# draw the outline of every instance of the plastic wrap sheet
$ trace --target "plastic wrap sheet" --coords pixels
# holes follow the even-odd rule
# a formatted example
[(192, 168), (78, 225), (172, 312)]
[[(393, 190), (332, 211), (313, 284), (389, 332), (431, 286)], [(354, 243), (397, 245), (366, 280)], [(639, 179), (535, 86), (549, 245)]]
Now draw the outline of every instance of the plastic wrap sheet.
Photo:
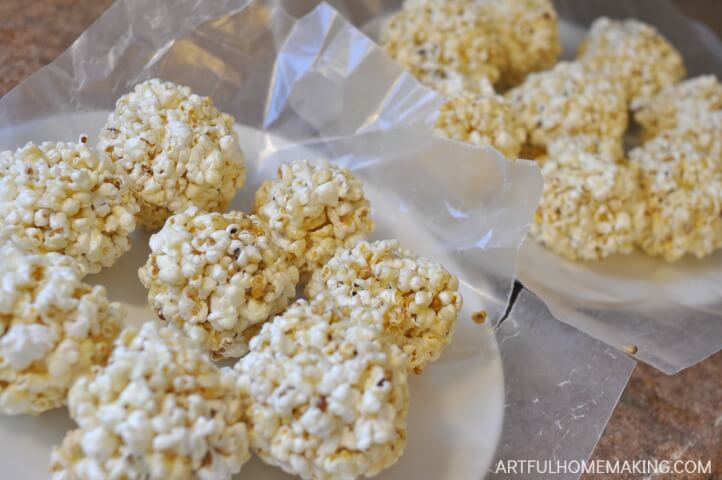
[(489, 478), (502, 480), (507, 478), (575, 480), (581, 475), (573, 472), (561, 472), (550, 475), (534, 473), (510, 476), (498, 463), (502, 462), (509, 469), (509, 460), (570, 461), (587, 459), (591, 454), (624, 388), (636, 362), (631, 358), (569, 326), (555, 320), (541, 301), (528, 291), (521, 291), (509, 316), (497, 331), (497, 337), (504, 362), (506, 386), (505, 422), (497, 453)]
[[(312, 13), (298, 19), (286, 12), (282, 1), (253, 2), (232, 0), (214, 2), (150, 0), (126, 0), (115, 4), (61, 56), (3, 97), (3, 116), (0, 120), (0, 128), (40, 118), (76, 111), (111, 110), (116, 99), (141, 81), (158, 75), (187, 85), (200, 93), (213, 96), (217, 104), (234, 115), (237, 122), (297, 141), (325, 136), (342, 136), (396, 125), (431, 124), (442, 99), (405, 74), (369, 39), (352, 27), (328, 5), (314, 9)], [(68, 125), (68, 134), (73, 134), (73, 125)], [(227, 15), (242, 9), (241, 15)]]

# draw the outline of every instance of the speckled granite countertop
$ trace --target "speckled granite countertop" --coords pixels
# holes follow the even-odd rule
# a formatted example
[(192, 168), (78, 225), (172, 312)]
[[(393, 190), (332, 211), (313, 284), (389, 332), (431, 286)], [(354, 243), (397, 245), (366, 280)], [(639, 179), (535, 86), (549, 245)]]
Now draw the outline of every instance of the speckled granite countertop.
[[(594, 459), (716, 459), (711, 475), (680, 475), (672, 478), (682, 480), (722, 480), (722, 374), (722, 352), (675, 376), (666, 376), (645, 365), (638, 365), (594, 453)], [(55, 58), (111, 4), (111, 0), (0, 0), (0, 96), (29, 75)], [(713, 27), (722, 35), (722, 3), (717, 0), (679, 0), (679, 4), (692, 15), (711, 22), (718, 22)], [(595, 475), (584, 479), (631, 479), (636, 477), (621, 475)]]

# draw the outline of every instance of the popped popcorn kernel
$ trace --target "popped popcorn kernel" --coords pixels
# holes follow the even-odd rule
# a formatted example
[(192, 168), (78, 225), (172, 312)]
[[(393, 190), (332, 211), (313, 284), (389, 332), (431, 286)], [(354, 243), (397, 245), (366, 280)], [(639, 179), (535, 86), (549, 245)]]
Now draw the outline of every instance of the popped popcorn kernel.
[(558, 61), (561, 51), (557, 13), (551, 0), (493, 0), (483, 3), (489, 11), (506, 59), (502, 65), (500, 81), (501, 88), (508, 88), (520, 84), (529, 73), (549, 69)]
[(685, 76), (686, 72), (683, 60), (680, 54), (654, 27), (633, 19), (616, 20), (603, 17), (596, 20), (591, 26), (587, 36), (578, 49), (577, 59), (598, 74), (606, 76), (616, 83), (623, 86), (631, 109), (635, 110), (663, 88), (679, 81)]
[(382, 327), (389, 340), (399, 346), (409, 359), (409, 370), (420, 373), (427, 364), (438, 359), (446, 345), (450, 342), (463, 301), (459, 289), (458, 280), (440, 265), (400, 248), (397, 240), (385, 240), (374, 242), (362, 242), (353, 248), (340, 251), (321, 269), (314, 272), (306, 288), (308, 298), (314, 298), (327, 292), (335, 305), (345, 308), (357, 308), (364, 307), (372, 311), (371, 318)]
[(274, 242), (286, 251), (291, 262), (297, 266), (301, 274), (309, 273), (323, 266), (338, 248), (349, 248), (357, 243), (373, 230), (374, 224), (370, 217), (370, 205), (364, 195), (362, 182), (348, 170), (323, 161), (318, 166), (304, 160), (280, 165), (277, 179), (265, 181), (256, 193), (254, 210), (260, 219), (268, 224)]
[(74, 259), (57, 253), (37, 254), (24, 252), (9, 244), (0, 247), (0, 322), (0, 411), (5, 414), (38, 414), (64, 405), (69, 388), (76, 379), (95, 365), (102, 365), (109, 356), (112, 343), (120, 331), (124, 312), (120, 304), (107, 302), (105, 287), (88, 285), (82, 281), (82, 271)]
[(548, 156), (539, 159), (544, 180), (542, 197), (530, 229), (530, 235), (550, 250), (571, 260), (598, 260), (617, 253), (631, 253), (645, 221), (644, 206), (637, 183), (638, 174), (636, 165), (626, 161), (619, 141), (588, 136), (574, 137), (561, 137), (549, 143)]
[(666, 87), (649, 101), (644, 103), (634, 115), (636, 122), (642, 126), (644, 138), (649, 139), (666, 130), (677, 129), (694, 131), (703, 128), (710, 119), (708, 113), (722, 111), (722, 85), (714, 75), (705, 75), (683, 81), (683, 82)]
[(283, 310), (295, 296), (295, 288), (299, 280), (298, 268), (288, 262), (284, 251), (273, 243), (269, 230), (257, 217), (234, 211), (223, 214), (203, 212), (196, 207), (191, 207), (170, 217), (160, 231), (152, 236), (150, 242), (151, 253), (146, 264), (139, 271), (139, 277), (144, 286), (149, 289), (148, 300), (160, 318), (178, 327), (191, 337), (200, 341), (214, 359), (239, 357), (247, 352), (248, 341), (262, 323)]
[(700, 259), (722, 246), (722, 111), (714, 117), (717, 121), (693, 131), (676, 129), (664, 131), (642, 146), (634, 149), (629, 153), (630, 162), (640, 170), (640, 183), (645, 197), (647, 221), (645, 230), (639, 241), (639, 245), (647, 254), (658, 256), (669, 262), (679, 259), (689, 252)]
[[(395, 346), (383, 341), (375, 324), (360, 317), (350, 318), (327, 306), (298, 300), (283, 313), (264, 325), (258, 335), (251, 340), (250, 353), (236, 364), (233, 371), (237, 378), (240, 395), (249, 397), (250, 405), (247, 411), (252, 449), (265, 462), (305, 479), (354, 479), (361, 475), (372, 476), (396, 462), (403, 452), (406, 443), (409, 394), (407, 380), (405, 355)], [(357, 310), (355, 314), (364, 315), (368, 310)]]
[(508, 159), (517, 159), (526, 140), (526, 133), (504, 98), (493, 93), (484, 95), (477, 95), (470, 93), (461, 93), (447, 101), (440, 109), (435, 128), (437, 132), (449, 138), (466, 142), (476, 145), (490, 145), (495, 148)]
[(209, 97), (203, 97), (191, 92), (190, 88), (153, 79), (136, 85), (133, 91), (121, 97), (100, 133), (98, 150), (126, 172), (130, 180), (132, 190), (141, 208), (138, 216), (139, 224), (148, 229), (154, 229), (161, 226), (167, 217), (192, 205), (211, 211), (223, 211), (245, 182), (245, 158), (239, 146), (232, 116), (218, 111)]
[(565, 136), (592, 135), (603, 138), (622, 139), (627, 126), (627, 110), (624, 94), (620, 87), (612, 83), (604, 77), (592, 72), (579, 63), (561, 62), (551, 70), (530, 74), (523, 84), (506, 93), (506, 97), (512, 109), (527, 132), (527, 141), (533, 147), (544, 147), (556, 137)]
[(0, 241), (11, 241), (24, 250), (37, 253), (57, 252), (75, 258), (86, 273), (96, 273), (103, 267), (111, 267), (122, 254), (130, 249), (129, 235), (135, 230), (135, 217), (138, 207), (128, 187), (127, 180), (109, 161), (99, 157), (83, 143), (44, 142), (38, 146), (31, 142), (15, 151), (0, 152)]
[(196, 344), (174, 328), (149, 322), (138, 329), (130, 326), (121, 332), (107, 365), (95, 368), (73, 385), (68, 398), (69, 412), (80, 428), (67, 433), (62, 445), (53, 450), (51, 471), (53, 480), (122, 478), (144, 480), (186, 479), (221, 480), (229, 479), (239, 471), (250, 455), (247, 429), (244, 421), (245, 399), (238, 394), (234, 378), (220, 370)]
[(487, 80), (495, 84), (500, 76), (500, 67), (506, 62), (498, 36), (494, 30), (493, 21), (484, 5), (466, 0), (448, 0), (442, 2), (432, 1), (404, 3), (403, 9), (387, 20), (381, 33), (380, 43), (392, 58), (422, 82), (433, 87), (449, 78), (463, 78), (472, 91), (477, 91), (476, 85)]

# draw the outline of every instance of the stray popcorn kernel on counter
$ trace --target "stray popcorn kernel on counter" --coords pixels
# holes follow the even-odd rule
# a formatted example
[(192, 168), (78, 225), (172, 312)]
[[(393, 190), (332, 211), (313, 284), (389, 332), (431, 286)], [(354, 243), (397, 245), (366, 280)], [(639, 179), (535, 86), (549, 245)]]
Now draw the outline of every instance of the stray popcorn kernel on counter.
[(135, 218), (138, 208), (128, 187), (127, 180), (108, 160), (99, 157), (85, 144), (87, 137), (82, 135), (80, 143), (45, 142), (39, 145), (31, 142), (15, 151), (0, 152), (0, 242), (11, 241), (24, 250), (37, 253), (58, 252), (72, 257), (77, 260), (85, 273), (96, 273), (103, 267), (111, 267), (122, 254), (130, 249), (129, 235), (135, 230)]
[(238, 189), (243, 186), (245, 179), (245, 157), (239, 146), (232, 116), (218, 111), (209, 97), (203, 97), (191, 92), (190, 88), (154, 79), (136, 85), (134, 91), (121, 97), (100, 133), (98, 151), (109, 158), (128, 175), (132, 191), (140, 207), (138, 218), (140, 224), (147, 229), (159, 228), (168, 216), (193, 205), (208, 211), (221, 211), (226, 209)]
[(374, 242), (362, 242), (352, 249), (340, 251), (321, 269), (314, 273), (306, 288), (306, 294), (310, 299), (327, 293), (334, 304), (340, 307), (353, 309), (364, 307), (371, 310), (371, 318), (382, 327), (389, 340), (399, 346), (408, 357), (410, 371), (420, 373), (428, 363), (435, 361), (439, 358), (445, 346), (450, 342), (463, 301), (459, 289), (458, 280), (440, 265), (400, 248), (397, 240), (385, 240)]
[(138, 328), (128, 327), (119, 335), (107, 365), (95, 368), (73, 385), (68, 400), (69, 413), (79, 427), (67, 434), (61, 446), (53, 449), (51, 461), (52, 479), (57, 480), (105, 480), (111, 478), (159, 480), (230, 480), (250, 457), (248, 433), (244, 419), (245, 399), (237, 394), (235, 379), (220, 370), (196, 344), (172, 327), (162, 327), (151, 321)]
[(523, 84), (507, 92), (506, 97), (512, 109), (527, 132), (527, 142), (533, 147), (545, 148), (555, 138), (565, 136), (592, 135), (600, 138), (621, 139), (625, 132), (628, 120), (624, 93), (621, 88), (609, 81), (603, 76), (596, 74), (578, 63), (560, 62), (551, 70), (530, 74)]
[(603, 17), (594, 21), (585, 39), (579, 46), (577, 58), (598, 75), (603, 75), (623, 86), (631, 110), (637, 109), (662, 89), (679, 81), (685, 76), (686, 70), (681, 55), (654, 27), (633, 19), (615, 20)]
[(544, 185), (541, 200), (530, 229), (530, 235), (550, 250), (571, 260), (598, 260), (616, 253), (630, 253), (645, 222), (643, 199), (639, 195), (636, 166), (624, 160), (620, 143), (616, 140), (602, 139), (591, 136), (561, 137), (550, 143), (547, 156), (540, 159)]
[(57, 253), (37, 254), (20, 251), (10, 244), (0, 247), (0, 384), (0, 411), (5, 414), (26, 414), (37, 415), (45, 411), (65, 405), (68, 390), (76, 379), (94, 366), (103, 364), (109, 356), (113, 341), (120, 331), (124, 312), (121, 305), (108, 302), (105, 287), (91, 286), (82, 281), (82, 273), (75, 259)]
[(354, 479), (360, 476), (373, 476), (396, 462), (402, 454), (406, 445), (409, 396), (406, 357), (397, 347), (383, 340), (376, 324), (363, 318), (368, 311), (364, 309), (357, 310), (348, 316), (327, 305), (298, 300), (283, 313), (264, 325), (258, 335), (251, 340), (250, 353), (239, 361), (234, 368), (240, 395), (249, 397), (248, 418), (252, 449), (265, 462), (304, 479)]
[(297, 268), (288, 262), (285, 252), (273, 243), (269, 230), (257, 217), (234, 211), (223, 214), (215, 212), (203, 212), (194, 206), (170, 217), (160, 231), (152, 236), (150, 242), (151, 253), (146, 264), (139, 271), (139, 279), (148, 290), (148, 300), (160, 318), (176, 326), (203, 345), (215, 359), (240, 357), (247, 352), (248, 341), (258, 330), (261, 324), (284, 309), (295, 296), (299, 276)]
[(331, 258), (338, 248), (351, 248), (373, 230), (374, 223), (370, 216), (370, 204), (364, 195), (362, 182), (352, 174), (350, 170), (333, 165), (325, 161), (315, 164), (302, 160), (280, 165), (276, 179), (265, 181), (256, 192), (254, 213), (270, 227), (273, 241), (287, 252), (290, 262), (297, 266), (301, 275), (308, 274), (321, 267)]

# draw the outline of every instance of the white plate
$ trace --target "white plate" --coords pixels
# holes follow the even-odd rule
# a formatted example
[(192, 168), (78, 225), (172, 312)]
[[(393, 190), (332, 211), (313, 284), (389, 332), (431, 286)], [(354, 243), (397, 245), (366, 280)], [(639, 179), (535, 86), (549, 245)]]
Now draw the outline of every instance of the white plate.
[[(465, 305), (453, 340), (440, 360), (427, 368), (422, 376), (414, 376), (411, 380), (411, 397), (408, 444), (405, 453), (396, 465), (381, 474), (378, 478), (480, 480), (490, 467), (501, 432), (504, 406), (504, 385), (501, 359), (494, 335), (490, 328), (470, 322), (471, 313), (483, 308), (477, 296), (468, 286), (462, 285)], [(60, 443), (66, 431), (74, 426), (64, 408), (35, 417), (0, 417), (0, 464), (3, 470), (2, 478), (31, 480), (48, 478), (49, 455), (52, 446)], [(112, 300), (123, 303), (128, 308), (128, 322), (141, 323), (155, 317), (146, 300), (146, 291), (137, 279), (137, 270), (147, 259), (149, 233), (135, 232), (133, 239), (133, 248), (113, 267), (89, 277), (88, 281), (105, 285)], [(61, 137), (70, 124), (73, 131), (93, 133), (105, 122), (107, 112), (71, 114), (17, 126), (10, 130), (0, 130), (0, 140), (12, 138), (12, 144), (19, 146), (30, 140), (76, 140)], [(254, 129), (237, 126), (240, 142), (247, 154), (248, 168), (248, 184), (233, 202), (233, 207), (246, 211), (256, 186), (263, 176), (260, 167), (266, 157), (288, 143)], [(374, 208), (374, 217), (378, 225), (373, 239), (401, 237), (407, 249), (431, 241), (431, 237), (407, 217), (405, 222), (383, 217), (384, 209)], [(255, 458), (244, 466), (239, 478), (268, 479), (289, 478), (278, 469), (267, 466)], [(382, 205), (384, 194), (366, 184), (367, 193), (374, 206)], [(435, 258), (453, 271), (454, 267), (450, 258)]]

